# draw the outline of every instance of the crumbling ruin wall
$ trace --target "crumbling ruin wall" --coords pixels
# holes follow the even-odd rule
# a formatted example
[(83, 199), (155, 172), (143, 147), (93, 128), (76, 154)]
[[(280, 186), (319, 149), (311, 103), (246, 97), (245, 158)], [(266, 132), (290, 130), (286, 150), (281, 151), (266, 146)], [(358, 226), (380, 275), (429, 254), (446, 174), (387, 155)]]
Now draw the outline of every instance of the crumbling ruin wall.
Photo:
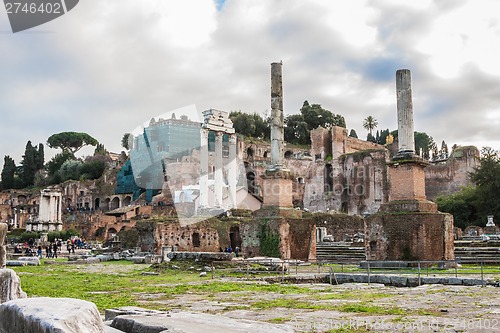
[(442, 213), (417, 213), (399, 212), (397, 213), (381, 213), (373, 215), (365, 219), (365, 241), (367, 260), (450, 260), (454, 259), (454, 248), (453, 215)]
[(426, 195), (429, 200), (434, 201), (440, 194), (444, 194), (448, 195), (459, 191), (461, 187), (466, 186), (471, 184), (469, 175), (475, 168), (479, 166), (479, 150), (473, 146), (468, 146), (464, 147), (458, 147), (452, 152), (450, 158), (444, 162), (442, 162), (428, 166), (425, 170), (425, 176), (426, 182), (425, 187)]
[(178, 223), (158, 223), (156, 226), (155, 239), (157, 246), (157, 251), (166, 246), (174, 246), (178, 251), (193, 252), (219, 252), (221, 249), (221, 245), (219, 241), (219, 233), (216, 228), (207, 226), (199, 223), (197, 224), (182, 226)]
[(386, 160), (388, 156), (386, 150), (374, 150), (370, 151), (361, 151), (340, 156), (337, 160), (325, 161), (317, 160), (309, 172), (309, 179), (304, 188), (303, 206), (312, 211), (333, 211), (359, 215), (367, 213), (372, 214), (378, 211), (381, 204), (388, 201), (388, 189)]
[(333, 236), (334, 241), (345, 241), (348, 239), (352, 239), (356, 234), (360, 233), (364, 233), (364, 224), (363, 220), (360, 216), (356, 216), (344, 214), (312, 214), (311, 218), (310, 218), (316, 227), (325, 227), (327, 230), (327, 234)]

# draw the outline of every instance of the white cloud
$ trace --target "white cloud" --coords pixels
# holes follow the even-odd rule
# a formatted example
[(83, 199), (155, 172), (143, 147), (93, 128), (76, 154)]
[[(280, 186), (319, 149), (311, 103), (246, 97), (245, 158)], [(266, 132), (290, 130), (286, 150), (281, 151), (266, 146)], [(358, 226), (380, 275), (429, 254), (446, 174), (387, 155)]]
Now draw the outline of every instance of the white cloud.
[[(219, 12), (213, 0), (154, 0), (142, 1), (122, 0), (118, 2), (86, 0), (62, 17), (25, 33), (11, 34), (4, 30), (0, 42), (0, 51), (7, 66), (0, 67), (0, 74), (4, 83), (0, 91), (0, 110), (5, 128), (0, 133), (0, 152), (20, 159), (27, 141), (44, 142), (51, 134), (66, 130), (85, 131), (94, 136), (110, 150), (119, 152), (121, 136), (150, 118), (192, 103), (200, 110), (211, 108), (264, 113), (270, 106), (270, 62), (283, 60), (285, 113), (297, 113), (305, 99), (345, 116), (348, 127), (356, 129), (360, 137), (366, 136), (361, 121), (370, 114), (379, 120), (379, 129), (396, 127), (394, 72), (403, 67), (412, 69), (416, 130), (427, 132), (439, 142), (444, 139), (451, 145), (456, 142), (493, 142), (499, 149), (498, 118), (500, 71), (500, 25), (497, 15), (500, 5), (495, 1), (399, 1), (393, 0), (375, 1), (227, 0)], [(0, 14), (0, 29), (9, 29), (6, 14)]]

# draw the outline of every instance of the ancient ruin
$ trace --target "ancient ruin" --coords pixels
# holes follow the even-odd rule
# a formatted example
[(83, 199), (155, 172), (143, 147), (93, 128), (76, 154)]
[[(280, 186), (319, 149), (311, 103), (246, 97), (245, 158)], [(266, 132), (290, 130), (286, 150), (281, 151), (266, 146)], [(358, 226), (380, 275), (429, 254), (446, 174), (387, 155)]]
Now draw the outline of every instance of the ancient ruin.
[(271, 63), (271, 162), (262, 176), (263, 180), (263, 207), (272, 208), (279, 208), (279, 210), (274, 210), (274, 212), (278, 211), (282, 213), (286, 212), (285, 208), (293, 208), (293, 188), (290, 171), (284, 167), (284, 126), (283, 103), (282, 72), (282, 63)]
[(54, 189), (45, 189), (41, 191), (40, 198), (38, 219), (31, 220), (26, 223), (26, 231), (62, 231), (62, 196), (61, 192)]
[(398, 151), (389, 164), (389, 175), (390, 187), (389, 202), (381, 205), (379, 212), (365, 219), (365, 243), (367, 260), (454, 260), (453, 227), (453, 217), (449, 214), (437, 212), (436, 204), (427, 200), (425, 192), (425, 175), (424, 168), (430, 164), (414, 154), (413, 123), (413, 114), (411, 90), (411, 78), (409, 69), (397, 70), (396, 81), (399, 133), (400, 137)]
[(4, 243), (5, 243), (6, 234), (8, 229), (8, 225), (4, 223), (0, 223), (0, 269), (4, 268), (6, 264), (6, 247)]

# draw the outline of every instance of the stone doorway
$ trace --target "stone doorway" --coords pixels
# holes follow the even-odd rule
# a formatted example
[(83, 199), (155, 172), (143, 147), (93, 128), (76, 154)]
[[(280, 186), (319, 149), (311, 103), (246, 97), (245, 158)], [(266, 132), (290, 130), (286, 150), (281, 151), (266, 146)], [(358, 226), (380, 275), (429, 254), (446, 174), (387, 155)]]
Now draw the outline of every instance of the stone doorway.
[(232, 226), (230, 229), (230, 243), (231, 247), (233, 250), (237, 247), (241, 250), (241, 240), (240, 231), (238, 226)]

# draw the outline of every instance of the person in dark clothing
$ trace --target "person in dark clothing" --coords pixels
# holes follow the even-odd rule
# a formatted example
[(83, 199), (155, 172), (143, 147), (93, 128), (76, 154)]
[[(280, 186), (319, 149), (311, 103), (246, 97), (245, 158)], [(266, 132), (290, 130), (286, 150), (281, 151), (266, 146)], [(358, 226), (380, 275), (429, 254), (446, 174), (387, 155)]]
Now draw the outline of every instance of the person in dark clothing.
[(53, 258), (57, 258), (58, 247), (57, 242), (54, 242), (52, 247), (53, 251)]

